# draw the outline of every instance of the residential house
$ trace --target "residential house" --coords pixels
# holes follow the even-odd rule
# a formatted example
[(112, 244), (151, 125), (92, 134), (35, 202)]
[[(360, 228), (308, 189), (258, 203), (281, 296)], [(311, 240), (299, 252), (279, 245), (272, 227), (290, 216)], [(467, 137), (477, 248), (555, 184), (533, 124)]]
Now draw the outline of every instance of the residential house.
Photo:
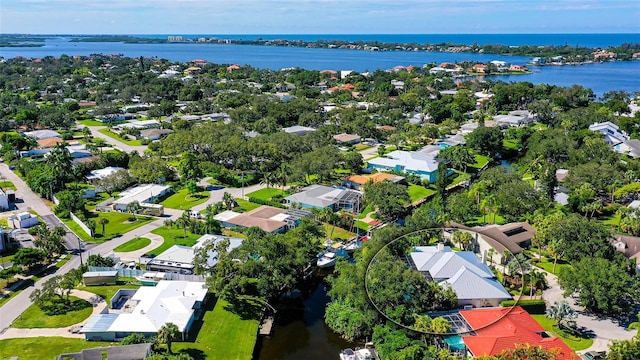
[(483, 73), (487, 72), (487, 65), (483, 64), (474, 64), (471, 68), (471, 72), (476, 73)]
[(316, 131), (316, 129), (315, 128), (296, 125), (296, 126), (287, 127), (282, 129), (285, 132), (289, 134), (298, 135), (305, 135), (310, 132)]
[[(500, 226), (496, 225), (468, 228), (462, 225), (452, 223), (451, 227), (472, 232), (475, 238), (475, 251), (480, 254), (483, 258), (487, 258), (489, 254), (489, 249), (493, 248), (493, 256), (491, 261), (499, 264), (506, 263), (511, 256), (520, 252), (525, 248), (529, 247), (532, 239), (536, 232), (534, 228), (528, 223), (522, 221), (517, 223), (511, 223)], [(504, 254), (506, 249), (509, 254)]]
[(126, 129), (140, 129), (138, 130), (154, 128), (160, 126), (160, 122), (157, 120), (132, 120), (132, 121), (114, 126), (113, 129), (118, 131)]
[(596, 132), (599, 132), (603, 134), (606, 142), (614, 147), (619, 144), (626, 141), (630, 140), (629, 136), (623, 131), (619, 129), (617, 125), (607, 121), (608, 122), (596, 123), (589, 126), (589, 130)]
[(634, 158), (640, 158), (640, 140), (636, 139), (629, 139), (625, 140), (618, 144), (613, 146), (612, 149), (617, 152), (628, 156)]
[(182, 335), (182, 339), (186, 338), (200, 311), (201, 307), (207, 296), (208, 290), (203, 283), (197, 282), (160, 280), (156, 286), (143, 286), (136, 290), (132, 289), (120, 289), (111, 300), (111, 309), (109, 313), (99, 314), (91, 316), (79, 332), (85, 335), (85, 340), (100, 341), (116, 341), (134, 333), (140, 333), (146, 336), (155, 336), (163, 325), (170, 322), (175, 324)]
[(43, 149), (52, 148), (56, 146), (59, 143), (66, 142), (62, 138), (54, 137), (52, 138), (41, 139), (37, 140), (38, 146), (39, 148)]
[(28, 212), (25, 212), (10, 216), (7, 220), (7, 223), (10, 228), (15, 229), (29, 228), (38, 224), (39, 220), (37, 216)]
[(429, 281), (435, 281), (442, 287), (450, 287), (455, 293), (460, 307), (466, 307), (471, 306), (476, 307), (499, 306), (501, 301), (513, 298), (496, 279), (490, 268), (481, 262), (472, 251), (455, 251), (441, 243), (436, 246), (426, 246), (416, 247), (410, 255), (414, 268), (426, 276)]
[(118, 346), (101, 347), (95, 348), (85, 349), (75, 353), (65, 353), (56, 358), (56, 360), (100, 360), (104, 359), (115, 360), (143, 360), (152, 355), (152, 343), (145, 343), (141, 344), (137, 344)]
[(497, 71), (502, 72), (504, 72), (508, 70), (507, 63), (504, 61), (494, 60), (489, 62), (496, 67)]
[(243, 213), (239, 213), (232, 211), (225, 211), (214, 216), (214, 219), (221, 222), (222, 226), (229, 228), (238, 228), (243, 229), (253, 227), (257, 227), (268, 233), (282, 233), (299, 225), (302, 218), (312, 216), (311, 212), (294, 209), (284, 209), (263, 205), (253, 210)]
[(90, 182), (95, 182), (95, 181), (103, 179), (117, 172), (117, 171), (124, 170), (124, 168), (118, 167), (113, 167), (109, 166), (111, 167), (107, 167), (100, 169), (92, 170), (86, 177), (86, 179)]
[(405, 84), (403, 81), (397, 80), (393, 79), (395, 80), (391, 80), (391, 84), (393, 85), (396, 90), (403, 90), (405, 86)]
[(627, 236), (623, 235), (615, 235), (614, 239), (612, 239), (612, 244), (616, 250), (622, 253), (626, 258), (630, 259), (635, 260), (637, 270), (640, 271), (640, 237)]
[(365, 184), (369, 182), (376, 183), (383, 181), (389, 181), (395, 183), (406, 183), (406, 178), (398, 175), (387, 173), (383, 173), (379, 173), (360, 175), (351, 175), (347, 177), (343, 180), (341, 185), (347, 188), (356, 190), (363, 191)]
[(545, 349), (558, 351), (556, 360), (577, 360), (578, 356), (559, 338), (551, 335), (524, 310), (520, 306), (501, 308), (489, 308), (466, 310), (458, 312), (474, 331), (461, 335), (468, 351), (468, 355), (472, 357), (493, 356), (499, 355), (503, 350), (512, 349), (519, 344), (525, 344), (531, 346), (539, 346)]
[(112, 206), (115, 211), (127, 211), (127, 205), (131, 203), (136, 202), (147, 212), (151, 213), (158, 216), (164, 212), (164, 207), (160, 204), (155, 204), (154, 201), (168, 194), (171, 190), (170, 186), (154, 184), (143, 184), (126, 190), (120, 193), (118, 199), (113, 202)]
[(447, 135), (444, 139), (437, 142), (436, 145), (437, 145), (443, 148), (454, 146), (462, 145), (466, 144), (466, 141), (463, 134), (457, 134), (453, 135)]
[(438, 159), (420, 152), (414, 152), (397, 150), (389, 153), (384, 156), (368, 160), (368, 168), (372, 170), (385, 171), (396, 171), (420, 176), (423, 179), (428, 179), (431, 184), (437, 180), (438, 164), (442, 161)]
[(151, 140), (153, 141), (158, 140), (168, 135), (169, 134), (173, 133), (173, 130), (169, 129), (146, 129), (140, 131), (140, 137), (146, 139)]
[(493, 117), (493, 120), (500, 126), (516, 127), (527, 126), (533, 123), (534, 117), (528, 111), (524, 110), (518, 110), (516, 111), (510, 111), (508, 115), (497, 115)]
[[(192, 247), (190, 246), (174, 245), (151, 260), (146, 265), (146, 269), (150, 271), (158, 271), (185, 274), (193, 274), (195, 266), (194, 261), (195, 255), (197, 250), (205, 245), (205, 242), (212, 241), (216, 244), (227, 238), (230, 243), (228, 252), (238, 247), (242, 244), (243, 239), (218, 235), (205, 234), (197, 240), (196, 244)], [(215, 266), (218, 262), (217, 257), (217, 253), (212, 251), (209, 255), (208, 266)]]
[(295, 204), (303, 208), (330, 209), (334, 211), (338, 211), (342, 210), (354, 213), (359, 213), (362, 203), (362, 193), (358, 191), (334, 187), (330, 187), (319, 185), (312, 185), (305, 188), (300, 192), (286, 197), (284, 201), (291, 206)]
[(22, 133), (26, 136), (32, 137), (38, 140), (53, 138), (61, 138), (61, 136), (58, 132), (51, 130), (36, 130), (34, 131), (26, 132)]
[(358, 135), (354, 134), (341, 133), (333, 136), (337, 143), (343, 145), (353, 145), (361, 142), (361, 137)]
[(9, 194), (4, 191), (5, 190), (0, 189), (0, 210), (6, 210), (10, 209), (10, 203)]

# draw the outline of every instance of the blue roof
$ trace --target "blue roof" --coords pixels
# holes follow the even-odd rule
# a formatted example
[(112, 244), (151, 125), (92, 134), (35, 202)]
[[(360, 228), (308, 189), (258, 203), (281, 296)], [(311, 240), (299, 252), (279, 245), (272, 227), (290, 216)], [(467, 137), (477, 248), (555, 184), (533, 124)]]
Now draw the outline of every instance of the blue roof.
[(83, 327), (80, 332), (82, 333), (101, 332), (107, 332), (109, 328), (119, 315), (117, 314), (98, 314), (90, 317), (86, 324)]

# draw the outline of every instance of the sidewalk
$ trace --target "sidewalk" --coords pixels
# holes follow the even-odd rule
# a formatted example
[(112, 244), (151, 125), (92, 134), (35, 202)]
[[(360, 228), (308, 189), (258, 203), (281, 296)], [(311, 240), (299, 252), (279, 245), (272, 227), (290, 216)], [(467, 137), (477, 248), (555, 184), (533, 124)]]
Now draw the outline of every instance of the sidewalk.
[(138, 262), (141, 256), (148, 253), (158, 247), (162, 245), (164, 241), (164, 237), (151, 233), (147, 233), (140, 237), (150, 239), (151, 243), (147, 246), (141, 249), (129, 252), (114, 252), (115, 256), (119, 257), (121, 261), (127, 262), (132, 261)]

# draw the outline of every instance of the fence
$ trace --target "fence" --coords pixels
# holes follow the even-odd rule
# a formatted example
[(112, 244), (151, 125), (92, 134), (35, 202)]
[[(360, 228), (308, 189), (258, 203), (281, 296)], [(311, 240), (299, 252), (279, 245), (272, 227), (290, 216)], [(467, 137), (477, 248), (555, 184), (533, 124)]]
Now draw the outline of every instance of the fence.
[(72, 213), (70, 213), (70, 216), (73, 221), (77, 224), (90, 236), (92, 235), (92, 232), (91, 231), (85, 223), (75, 215)]

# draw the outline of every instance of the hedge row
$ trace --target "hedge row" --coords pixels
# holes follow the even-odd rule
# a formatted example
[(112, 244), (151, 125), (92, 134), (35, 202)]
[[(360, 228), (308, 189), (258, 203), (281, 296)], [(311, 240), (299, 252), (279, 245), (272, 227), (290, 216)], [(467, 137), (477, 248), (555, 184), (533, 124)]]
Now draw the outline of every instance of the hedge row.
[(249, 197), (248, 199), (250, 202), (258, 204), (271, 206), (285, 209), (288, 208), (282, 204), (277, 202), (260, 199), (253, 197)]
[(546, 304), (544, 300), (540, 299), (538, 300), (521, 300), (517, 301), (513, 300), (508, 300), (502, 301), (500, 305), (504, 307), (510, 307), (516, 305), (520, 306), (530, 314), (546, 314)]

